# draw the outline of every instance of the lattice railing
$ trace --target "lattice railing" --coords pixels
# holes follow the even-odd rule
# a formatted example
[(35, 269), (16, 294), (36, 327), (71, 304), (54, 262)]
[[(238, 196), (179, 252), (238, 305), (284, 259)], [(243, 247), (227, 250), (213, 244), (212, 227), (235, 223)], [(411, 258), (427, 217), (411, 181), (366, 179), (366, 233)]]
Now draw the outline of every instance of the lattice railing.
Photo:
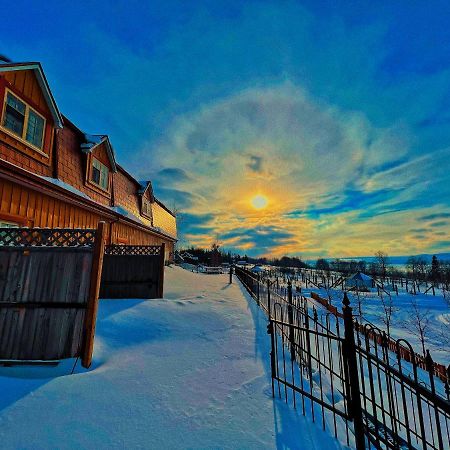
[(89, 229), (41, 228), (0, 228), (0, 246), (12, 247), (16, 246), (35, 247), (94, 247), (96, 233), (96, 229)]
[(117, 245), (113, 244), (105, 247), (105, 254), (108, 255), (148, 255), (146, 256), (153, 255), (160, 255), (162, 246), (149, 245), (151, 246), (143, 245)]

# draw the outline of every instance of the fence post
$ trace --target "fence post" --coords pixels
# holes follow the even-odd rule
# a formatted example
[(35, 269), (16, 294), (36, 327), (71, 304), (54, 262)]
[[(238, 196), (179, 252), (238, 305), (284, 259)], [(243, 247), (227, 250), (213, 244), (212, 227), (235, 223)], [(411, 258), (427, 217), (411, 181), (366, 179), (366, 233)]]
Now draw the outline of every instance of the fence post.
[(445, 392), (447, 396), (447, 398), (450, 402), (450, 363), (446, 370), (447, 378), (446, 382), (445, 383)]
[(267, 333), (270, 334), (271, 338), (271, 349), (270, 353), (271, 367), (271, 376), (272, 392), (272, 396), (275, 397), (274, 380), (276, 376), (276, 362), (275, 357), (276, 359), (275, 350), (275, 337), (274, 324), (272, 320), (269, 315), (269, 322), (267, 328)]
[(230, 264), (229, 277), (229, 284), (232, 284), (233, 268), (232, 264), (231, 266)]
[(349, 414), (353, 420), (354, 424), (355, 442), (357, 450), (365, 450), (365, 437), (362, 413), (361, 396), (359, 386), (358, 364), (357, 366), (353, 318), (349, 300), (346, 292), (344, 292), (343, 306), (344, 326), (343, 356), (346, 370), (344, 372), (347, 379), (346, 384), (350, 390), (346, 393), (349, 395), (348, 408)]
[(270, 281), (271, 280), (267, 279), (267, 304), (269, 320), (271, 317), (271, 298), (270, 285)]
[(257, 287), (257, 304), (260, 305), (260, 275), (258, 272), (256, 277)]
[[(427, 370), (429, 374), (430, 384), (431, 390), (434, 395), (435, 393), (434, 368), (434, 362), (430, 354), (429, 350), (427, 350), (425, 360)], [(438, 440), (439, 445), (439, 449), (444, 450), (442, 435), (439, 413), (437, 408), (435, 405), (434, 409), (436, 426), (436, 432)]]
[(309, 320), (309, 315), (308, 306), (306, 302), (305, 303), (304, 324), (304, 328), (306, 347), (307, 363), (308, 367), (307, 367), (310, 383), (312, 383), (312, 361), (311, 354), (312, 356), (311, 347), (310, 333)]
[(294, 346), (295, 342), (295, 337), (293, 323), (293, 302), (292, 287), (292, 283), (290, 279), (288, 282), (288, 313), (289, 331), (290, 351), (291, 357), (291, 361), (295, 361), (295, 350)]
[(82, 366), (86, 368), (90, 367), (92, 360), (96, 322), (98, 307), (98, 302), (100, 287), (104, 254), (105, 236), (106, 227), (104, 222), (100, 220), (95, 237), (95, 245), (93, 250), (90, 283), (89, 294), (85, 316), (84, 325), (84, 332), (82, 352), (81, 356)]

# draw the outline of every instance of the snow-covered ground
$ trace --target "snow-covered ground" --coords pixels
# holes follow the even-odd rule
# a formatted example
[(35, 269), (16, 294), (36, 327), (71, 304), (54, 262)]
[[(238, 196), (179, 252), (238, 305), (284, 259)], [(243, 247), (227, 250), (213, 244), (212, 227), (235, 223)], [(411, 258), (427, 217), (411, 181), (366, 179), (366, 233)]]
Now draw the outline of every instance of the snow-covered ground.
[[(420, 317), (427, 322), (425, 330), (425, 348), (429, 349), (434, 360), (445, 365), (450, 364), (450, 305), (441, 295), (421, 294), (413, 295), (400, 289), (398, 297), (395, 292), (391, 292), (393, 311), (390, 325), (392, 339), (407, 339), (418, 354), (422, 354), (422, 348), (417, 327), (417, 322), (411, 302), (416, 302)], [(363, 323), (368, 321), (381, 329), (386, 331), (386, 325), (384, 321), (385, 314), (382, 302), (375, 288), (371, 292), (359, 294), (363, 316)], [(339, 308), (342, 308), (343, 290), (308, 289), (303, 291), (306, 296), (311, 291), (315, 291), (324, 298), (332, 297), (332, 303)], [(358, 315), (358, 294), (351, 292), (349, 296), (354, 313)]]
[(269, 343), (264, 315), (238, 282), (228, 285), (228, 275), (209, 275), (193, 273), (176, 267), (166, 269), (165, 298), (147, 301), (131, 300), (102, 300), (100, 304), (93, 365), (88, 372), (77, 365), (74, 375), (70, 375), (74, 360), (68, 360), (53, 368), (31, 367), (0, 368), (0, 440), (2, 449), (113, 449), (117, 448), (180, 449), (325, 449), (340, 448), (340, 444), (317, 424), (279, 399), (272, 400), (270, 384)]

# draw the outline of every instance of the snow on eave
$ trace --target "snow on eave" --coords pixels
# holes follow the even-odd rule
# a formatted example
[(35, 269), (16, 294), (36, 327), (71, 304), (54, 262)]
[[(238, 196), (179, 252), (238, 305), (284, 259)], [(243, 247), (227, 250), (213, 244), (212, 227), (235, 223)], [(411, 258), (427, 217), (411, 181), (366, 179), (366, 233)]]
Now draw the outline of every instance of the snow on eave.
[(59, 128), (63, 128), (63, 121), (55, 100), (51, 92), (49, 85), (42, 68), (41, 64), (38, 62), (28, 62), (24, 63), (12, 63), (0, 64), (0, 72), (7, 72), (25, 70), (33, 70), (46, 100), (48, 106), (54, 119), (55, 127)]
[(54, 178), (38, 175), (41, 179), (42, 178), (47, 181), (62, 188), (82, 197), (89, 200), (93, 201), (93, 199), (86, 194), (69, 184), (62, 181), (56, 178)]
[(139, 224), (145, 227), (151, 231), (164, 235), (172, 239), (178, 239), (166, 231), (158, 227), (151, 226), (124, 208), (120, 206), (115, 206), (113, 207), (99, 204), (93, 199), (86, 194), (67, 183), (63, 181), (56, 178), (47, 177), (40, 175), (34, 174), (39, 177), (59, 187), (83, 198), (97, 204), (102, 207), (108, 209), (117, 214), (121, 216)]

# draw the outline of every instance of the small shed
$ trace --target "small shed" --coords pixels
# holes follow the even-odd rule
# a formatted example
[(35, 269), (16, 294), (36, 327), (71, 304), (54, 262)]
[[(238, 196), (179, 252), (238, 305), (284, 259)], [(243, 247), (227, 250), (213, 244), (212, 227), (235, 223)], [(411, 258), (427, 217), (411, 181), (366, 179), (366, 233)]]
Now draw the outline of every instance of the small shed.
[(264, 268), (263, 270), (260, 266), (256, 265), (251, 269), (251, 272), (255, 273), (259, 273), (264, 272)]
[(346, 287), (351, 288), (353, 287), (359, 289), (369, 289), (373, 287), (374, 283), (373, 279), (369, 276), (361, 272), (357, 272), (345, 280), (345, 283)]

